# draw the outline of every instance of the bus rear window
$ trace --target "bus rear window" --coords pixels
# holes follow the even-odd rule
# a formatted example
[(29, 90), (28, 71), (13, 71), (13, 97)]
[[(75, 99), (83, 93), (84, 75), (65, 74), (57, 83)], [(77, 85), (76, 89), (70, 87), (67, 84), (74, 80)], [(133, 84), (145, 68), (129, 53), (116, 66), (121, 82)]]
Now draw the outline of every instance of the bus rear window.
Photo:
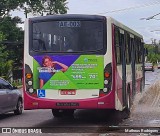
[(31, 49), (35, 51), (42, 52), (80, 52), (95, 51), (102, 50), (104, 45), (104, 26), (103, 21), (50, 21), (46, 22), (39, 22), (33, 23), (32, 32), (32, 45)]

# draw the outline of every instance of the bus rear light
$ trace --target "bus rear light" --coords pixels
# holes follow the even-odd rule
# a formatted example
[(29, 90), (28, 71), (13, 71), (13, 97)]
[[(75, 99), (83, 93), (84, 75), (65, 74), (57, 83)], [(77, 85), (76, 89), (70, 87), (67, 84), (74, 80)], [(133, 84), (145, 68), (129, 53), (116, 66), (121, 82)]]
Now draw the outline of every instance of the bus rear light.
[(109, 89), (105, 88), (104, 87), (103, 92), (107, 93), (109, 91), (107, 90)]
[(101, 97), (105, 96), (105, 93), (101, 93), (100, 92), (99, 97)]
[(26, 77), (27, 79), (31, 79), (32, 78), (32, 74), (28, 73), (27, 72)]
[(29, 93), (33, 93), (35, 91), (31, 88), (29, 88)]
[(104, 80), (104, 84), (107, 85), (109, 83), (108, 80)]
[(29, 95), (33, 97), (37, 98), (37, 94), (33, 89), (33, 93), (30, 93), (29, 91)]
[(112, 64), (110, 63), (106, 65), (104, 69), (104, 88), (102, 89), (100, 89), (99, 93), (99, 97), (102, 97), (106, 95), (111, 91), (112, 79)]
[(110, 73), (109, 72), (105, 72), (105, 77), (108, 78), (110, 77)]
[(32, 85), (32, 81), (28, 81), (28, 85), (32, 86), (30, 85)]

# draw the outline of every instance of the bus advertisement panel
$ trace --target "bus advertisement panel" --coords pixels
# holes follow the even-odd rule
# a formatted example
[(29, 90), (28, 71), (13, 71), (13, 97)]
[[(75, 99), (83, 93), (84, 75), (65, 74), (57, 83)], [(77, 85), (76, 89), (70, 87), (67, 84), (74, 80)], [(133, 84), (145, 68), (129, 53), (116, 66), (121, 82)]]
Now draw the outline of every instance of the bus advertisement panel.
[[(60, 56), (57, 55), (53, 56), (34, 56), (33, 67), (33, 89), (53, 89), (54, 92), (54, 89), (101, 89), (104, 87), (103, 80), (104, 82), (103, 73), (103, 56), (97, 55), (74, 55)], [(38, 79), (43, 80), (43, 86), (40, 80)]]

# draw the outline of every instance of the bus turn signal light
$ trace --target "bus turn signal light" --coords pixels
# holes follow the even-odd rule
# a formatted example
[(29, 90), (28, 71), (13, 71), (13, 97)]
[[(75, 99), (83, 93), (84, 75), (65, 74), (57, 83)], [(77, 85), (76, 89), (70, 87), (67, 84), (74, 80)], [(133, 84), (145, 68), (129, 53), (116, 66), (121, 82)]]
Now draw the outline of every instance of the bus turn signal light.
[(32, 78), (32, 74), (27, 73), (26, 76), (27, 80), (28, 79)]
[(109, 72), (105, 72), (105, 77), (108, 78), (110, 77), (110, 73)]

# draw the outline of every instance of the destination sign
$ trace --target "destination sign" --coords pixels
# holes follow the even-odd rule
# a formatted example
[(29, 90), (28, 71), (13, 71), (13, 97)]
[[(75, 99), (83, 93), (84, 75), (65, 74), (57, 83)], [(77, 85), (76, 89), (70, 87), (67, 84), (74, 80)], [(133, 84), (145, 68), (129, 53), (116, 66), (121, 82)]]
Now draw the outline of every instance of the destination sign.
[(59, 21), (58, 24), (59, 22), (59, 27), (81, 27), (81, 22), (79, 21)]

